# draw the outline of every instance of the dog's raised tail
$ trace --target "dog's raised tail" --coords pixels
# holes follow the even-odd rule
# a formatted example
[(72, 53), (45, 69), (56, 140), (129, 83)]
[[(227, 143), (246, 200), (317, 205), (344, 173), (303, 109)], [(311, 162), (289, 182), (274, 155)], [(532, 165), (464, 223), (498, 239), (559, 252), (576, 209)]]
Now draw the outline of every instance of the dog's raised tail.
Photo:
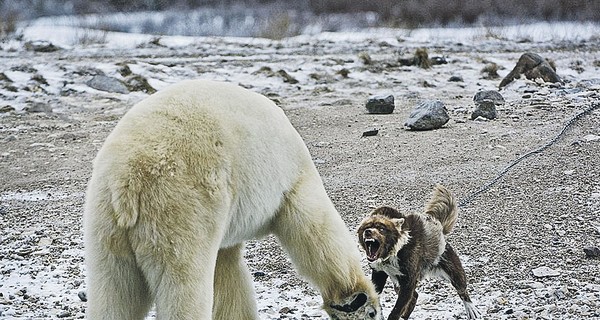
[(451, 232), (456, 222), (458, 215), (458, 211), (456, 202), (452, 194), (441, 184), (437, 184), (434, 189), (432, 197), (426, 207), (425, 213), (440, 221), (443, 227), (443, 233), (448, 234)]

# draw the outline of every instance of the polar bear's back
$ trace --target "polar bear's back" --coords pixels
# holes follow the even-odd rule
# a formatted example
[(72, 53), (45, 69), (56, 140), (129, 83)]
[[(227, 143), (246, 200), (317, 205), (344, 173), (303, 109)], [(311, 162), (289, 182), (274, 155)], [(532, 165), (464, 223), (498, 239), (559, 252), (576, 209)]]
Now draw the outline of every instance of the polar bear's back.
[[(202, 206), (206, 211), (225, 210), (241, 226), (239, 230), (233, 225), (225, 231), (224, 243), (231, 244), (261, 235), (267, 223), (280, 205), (284, 194), (291, 188), (303, 172), (316, 172), (305, 145), (281, 109), (265, 97), (234, 85), (209, 81), (192, 80), (176, 84), (153, 95), (134, 106), (122, 119), (107, 139), (95, 161), (91, 185), (99, 189), (110, 189), (109, 200), (113, 204), (117, 225), (133, 227), (139, 218), (156, 219), (147, 215), (159, 212), (184, 212), (185, 208)], [(142, 207), (153, 210), (148, 214)]]

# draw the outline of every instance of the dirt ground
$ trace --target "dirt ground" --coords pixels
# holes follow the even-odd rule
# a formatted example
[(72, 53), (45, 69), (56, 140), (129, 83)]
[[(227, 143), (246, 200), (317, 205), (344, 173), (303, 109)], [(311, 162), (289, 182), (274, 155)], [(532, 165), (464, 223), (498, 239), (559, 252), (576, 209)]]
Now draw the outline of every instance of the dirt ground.
[[(492, 38), (474, 45), (458, 43), (422, 44), (375, 38), (357, 41), (324, 39), (263, 42), (208, 38), (180, 48), (152, 42), (131, 51), (98, 47), (75, 47), (49, 53), (22, 50), (0, 50), (0, 71), (11, 80), (0, 80), (0, 107), (6, 107), (0, 118), (0, 318), (82, 318), (85, 305), (77, 295), (85, 290), (81, 220), (86, 184), (91, 174), (91, 162), (103, 141), (125, 111), (148, 94), (141, 92), (122, 94), (90, 89), (85, 82), (100, 73), (123, 80), (119, 70), (125, 64), (156, 88), (187, 78), (205, 78), (235, 82), (276, 100), (307, 143), (328, 192), (349, 228), (354, 231), (371, 208), (385, 204), (407, 211), (421, 210), (435, 183), (443, 183), (460, 201), (479, 189), (520, 156), (552, 140), (572, 117), (600, 100), (600, 42), (515, 43)], [(491, 188), (460, 209), (458, 224), (449, 240), (464, 261), (474, 302), (488, 319), (598, 319), (600, 315), (600, 259), (587, 258), (582, 248), (600, 244), (600, 108), (577, 120), (558, 141), (543, 152), (521, 161)], [(324, 318), (316, 292), (297, 275), (273, 237), (247, 243), (247, 260), (256, 280), (261, 318)], [(523, 52), (534, 52), (554, 61), (565, 84), (553, 85), (518, 79), (501, 92), (507, 103), (499, 108), (499, 119), (488, 121), (471, 121), (472, 97), (479, 90), (495, 90), (501, 79), (486, 79), (480, 70), (493, 61), (500, 66), (500, 76), (507, 75)], [(465, 319), (463, 307), (448, 283), (426, 280), (414, 318), (441, 319)], [(412, 108), (423, 99), (443, 100), (452, 118), (443, 128), (431, 131), (409, 131), (402, 127)], [(444, 56), (449, 63), (425, 69), (397, 65), (397, 57), (411, 55), (415, 48), (426, 46), (431, 56)], [(364, 105), (369, 95), (394, 93), (397, 109), (390, 115), (367, 115)], [(389, 308), (396, 299), (389, 287), (382, 296), (383, 307)], [(550, 275), (534, 276), (534, 269), (547, 267)], [(367, 65), (358, 55), (366, 51), (373, 61)], [(378, 128), (377, 136), (363, 137), (362, 132)], [(277, 71), (282, 70), (299, 82), (291, 83)], [(43, 112), (31, 112), (33, 106), (50, 106)], [(462, 76), (463, 82), (448, 82), (453, 75)]]

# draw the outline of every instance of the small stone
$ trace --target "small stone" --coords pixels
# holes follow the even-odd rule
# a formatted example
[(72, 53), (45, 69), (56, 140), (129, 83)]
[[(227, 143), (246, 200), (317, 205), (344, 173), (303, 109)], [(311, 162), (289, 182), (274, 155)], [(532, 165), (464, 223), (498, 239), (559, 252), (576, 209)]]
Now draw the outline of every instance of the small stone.
[(9, 105), (5, 105), (5, 106), (0, 107), (0, 113), (5, 113), (15, 111), (15, 108)]
[(448, 62), (446, 58), (445, 57), (435, 56), (430, 58), (430, 64), (433, 65), (439, 65), (448, 64)]
[(561, 272), (557, 271), (545, 266), (541, 267), (539, 267), (531, 270), (534, 276), (539, 278), (544, 277), (550, 277), (559, 276)]
[(46, 103), (36, 102), (25, 107), (24, 110), (31, 113), (51, 113), (52, 109), (50, 105)]
[(48, 246), (52, 244), (53, 240), (50, 238), (40, 238), (37, 245), (40, 246)]
[(285, 70), (281, 69), (282, 70), (277, 71), (277, 75), (278, 74), (282, 77), (284, 82), (292, 84), (296, 84), (300, 82), (299, 81), (287, 73)]
[(585, 253), (587, 258), (600, 258), (600, 248), (595, 246), (590, 246), (583, 248), (584, 253)]
[(489, 120), (492, 120), (497, 118), (497, 114), (496, 107), (494, 102), (489, 100), (486, 100), (478, 102), (477, 101), (476, 108), (472, 114), (471, 117), (472, 121), (473, 120), (477, 119), (478, 117), (482, 117)]
[(29, 51), (40, 52), (52, 52), (60, 50), (61, 48), (54, 45), (51, 42), (43, 40), (37, 40), (33, 41), (29, 41), (24, 44), (25, 49)]
[(364, 137), (370, 136), (374, 136), (378, 134), (379, 130), (377, 129), (371, 129), (373, 130), (364, 131), (362, 135)]
[(79, 293), (78, 291), (78, 296), (81, 301), (83, 302), (87, 302), (87, 295), (85, 291), (80, 291)]
[(451, 76), (448, 81), (451, 82), (464, 82), (464, 79), (460, 76)]
[(146, 78), (142, 76), (138, 75), (130, 75), (132, 76), (128, 76), (125, 80), (125, 83), (129, 91), (141, 91), (146, 93), (151, 94), (155, 93), (157, 90), (151, 86)]
[(66, 310), (64, 311), (63, 311), (56, 316), (59, 318), (67, 318), (72, 316), (71, 312)]
[(416, 106), (405, 123), (405, 126), (412, 130), (431, 130), (440, 128), (449, 121), (450, 118), (447, 110), (444, 104), (438, 100), (428, 100), (423, 102), (422, 102)]
[(478, 92), (474, 95), (473, 100), (476, 104), (485, 101), (491, 101), (496, 105), (503, 105), (505, 104), (505, 100), (501, 94), (497, 91), (493, 90), (487, 90), (485, 91), (480, 91)]
[(391, 114), (394, 110), (395, 107), (394, 96), (390, 94), (386, 95), (379, 95), (370, 97), (367, 101), (366, 106), (367, 111), (372, 114)]
[(293, 314), (294, 312), (291, 308), (287, 307), (284, 307), (278, 311), (280, 312), (278, 313), (283, 314)]
[(600, 136), (592, 134), (590, 134), (585, 136), (584, 135), (583, 139), (588, 142), (600, 140)]

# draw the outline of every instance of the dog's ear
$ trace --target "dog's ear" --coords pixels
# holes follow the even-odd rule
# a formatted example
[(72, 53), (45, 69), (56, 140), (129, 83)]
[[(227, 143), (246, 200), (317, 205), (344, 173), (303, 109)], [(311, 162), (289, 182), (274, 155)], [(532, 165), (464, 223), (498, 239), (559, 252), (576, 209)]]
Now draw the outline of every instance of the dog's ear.
[(405, 220), (404, 218), (400, 218), (396, 219), (391, 219), (391, 222), (394, 223), (394, 224), (398, 230), (401, 230), (401, 228)]

